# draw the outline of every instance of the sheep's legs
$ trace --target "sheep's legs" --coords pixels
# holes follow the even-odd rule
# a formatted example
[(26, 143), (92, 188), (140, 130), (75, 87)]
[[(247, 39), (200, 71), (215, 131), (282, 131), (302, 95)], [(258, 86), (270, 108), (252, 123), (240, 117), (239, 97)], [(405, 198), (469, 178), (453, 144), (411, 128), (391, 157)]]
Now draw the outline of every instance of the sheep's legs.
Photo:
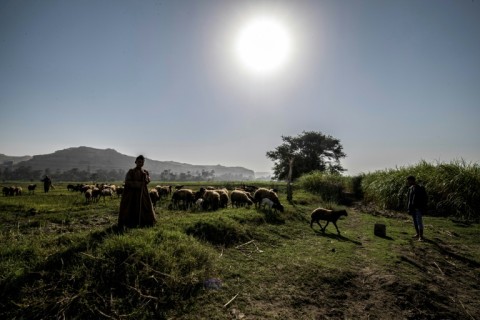
[(327, 221), (327, 222), (325, 226), (322, 231), (325, 233), (326, 229), (326, 228), (328, 225), (330, 221)]
[(316, 221), (312, 219), (310, 225), (311, 228), (313, 228), (313, 223), (316, 222), (320, 227), (323, 232), (323, 227), (322, 226), (318, 220)]
[(336, 224), (336, 222), (332, 222), (336, 228), (338, 233), (339, 235), (340, 233), (340, 232)]
[[(320, 227), (322, 232), (325, 233), (326, 229), (326, 228), (330, 222), (331, 221), (327, 221), (324, 227), (323, 228), (319, 221), (320, 220), (316, 220), (312, 219), (310, 225), (311, 228), (313, 228), (313, 223), (316, 222)], [(336, 229), (338, 234), (340, 234), (340, 232), (337, 225), (335, 221), (332, 221)]]

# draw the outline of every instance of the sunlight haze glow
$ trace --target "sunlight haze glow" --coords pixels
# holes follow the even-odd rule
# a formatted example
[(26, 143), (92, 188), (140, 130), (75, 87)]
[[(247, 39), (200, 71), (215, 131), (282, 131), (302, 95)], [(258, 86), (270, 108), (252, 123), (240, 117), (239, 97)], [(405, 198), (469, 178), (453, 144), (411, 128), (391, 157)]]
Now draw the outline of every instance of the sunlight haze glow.
[(243, 65), (253, 72), (259, 74), (267, 74), (275, 71), (281, 68), (288, 60), (291, 49), (291, 39), (285, 27), (278, 21), (270, 17), (259, 17), (252, 20), (241, 29), (236, 42), (236, 52)]
[(425, 161), (448, 161), (459, 158), (480, 163), (480, 6), (480, 1), (461, 1), (415, 0), (393, 1), (284, 0), (200, 1), (156, 0), (131, 1), (103, 0), (62, 1), (0, 0), (0, 154), (15, 156), (49, 154), (61, 149), (83, 146), (103, 149), (111, 148), (130, 156), (142, 154), (149, 159), (203, 165), (241, 166), (259, 172), (271, 172), (274, 164), (265, 154), (282, 144), (282, 136), (296, 136), (305, 131), (318, 131), (339, 139), (347, 156), (341, 163), (350, 175)]

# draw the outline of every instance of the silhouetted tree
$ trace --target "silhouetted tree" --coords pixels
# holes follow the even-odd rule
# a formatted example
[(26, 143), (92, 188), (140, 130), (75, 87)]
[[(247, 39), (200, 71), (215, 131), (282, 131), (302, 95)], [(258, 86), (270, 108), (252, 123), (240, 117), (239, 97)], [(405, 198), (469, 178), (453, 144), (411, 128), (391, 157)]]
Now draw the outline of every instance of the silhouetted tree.
[(343, 147), (338, 139), (325, 135), (320, 132), (309, 131), (305, 131), (297, 137), (286, 136), (282, 136), (283, 144), (279, 146), (273, 151), (269, 151), (265, 154), (268, 158), (275, 162), (273, 168), (274, 174), (274, 178), (281, 180), (287, 179), (291, 169), (291, 179), (293, 180), (304, 174), (315, 170), (324, 171), (331, 173), (339, 173), (346, 170), (340, 165), (340, 159), (347, 155), (343, 152)]

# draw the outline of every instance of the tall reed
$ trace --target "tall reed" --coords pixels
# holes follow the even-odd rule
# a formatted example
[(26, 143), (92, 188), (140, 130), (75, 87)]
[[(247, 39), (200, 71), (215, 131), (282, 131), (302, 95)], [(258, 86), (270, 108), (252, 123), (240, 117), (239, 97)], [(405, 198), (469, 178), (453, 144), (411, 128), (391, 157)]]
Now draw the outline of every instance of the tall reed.
[(365, 200), (385, 209), (404, 210), (406, 205), (406, 195), (408, 189), (405, 184), (407, 176), (414, 175), (419, 183), (425, 187), (429, 196), (428, 208), (431, 215), (451, 216), (467, 220), (479, 220), (480, 216), (480, 166), (476, 163), (468, 163), (463, 160), (455, 160), (449, 163), (430, 163), (422, 161), (415, 165), (379, 171), (367, 174), (363, 177), (362, 186)]

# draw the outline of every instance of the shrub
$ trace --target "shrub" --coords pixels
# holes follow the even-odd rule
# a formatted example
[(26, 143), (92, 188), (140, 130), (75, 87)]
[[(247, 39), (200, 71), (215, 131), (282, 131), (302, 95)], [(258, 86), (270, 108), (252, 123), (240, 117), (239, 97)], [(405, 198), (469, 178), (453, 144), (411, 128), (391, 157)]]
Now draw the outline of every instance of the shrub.
[(297, 182), (300, 187), (312, 193), (319, 195), (323, 201), (338, 202), (342, 199), (342, 194), (345, 188), (345, 178), (339, 175), (332, 174), (328, 174), (318, 171), (313, 171), (313, 172), (303, 175), (299, 178)]

